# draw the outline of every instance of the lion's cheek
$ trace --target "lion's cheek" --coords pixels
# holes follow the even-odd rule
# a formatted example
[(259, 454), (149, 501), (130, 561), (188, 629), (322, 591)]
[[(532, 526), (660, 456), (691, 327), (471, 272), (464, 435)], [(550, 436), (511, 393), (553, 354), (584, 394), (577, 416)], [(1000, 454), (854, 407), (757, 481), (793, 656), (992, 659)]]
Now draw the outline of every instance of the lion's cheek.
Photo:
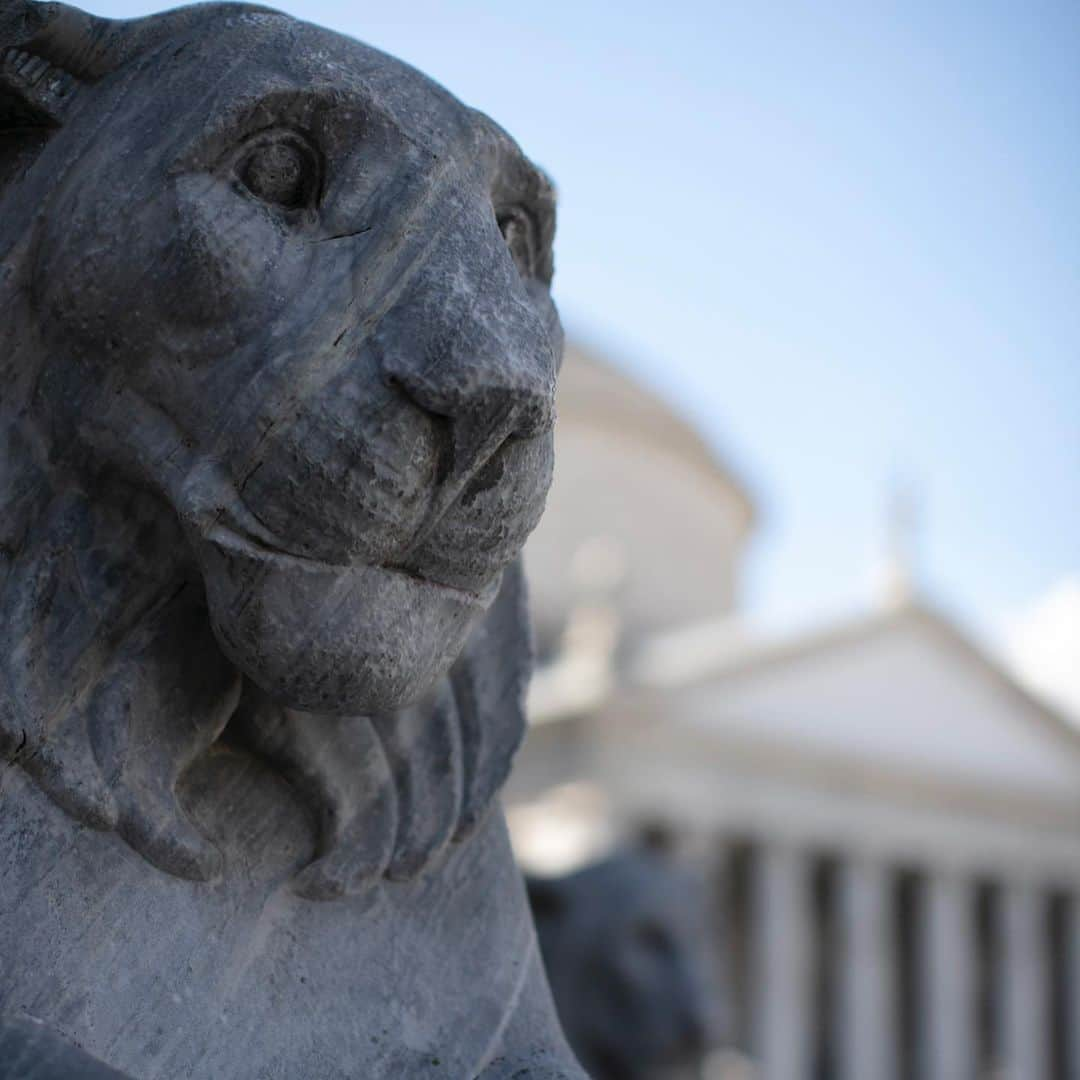
[(289, 277), (302, 282), (302, 268), (291, 265), (297, 260), (279, 223), (264, 209), (215, 178), (198, 175), (178, 178), (175, 188), (175, 222), (161, 275), (168, 304), (163, 314), (168, 322), (191, 328), (201, 328), (213, 336), (227, 330), (230, 339), (245, 339), (280, 305)]
[(60, 339), (86, 357), (113, 366), (125, 363), (134, 374), (151, 358), (174, 354), (180, 341), (186, 363), (197, 365), (223, 357), (263, 333), (288, 305), (289, 297), (303, 288), (309, 254), (264, 210), (220, 180), (204, 175), (189, 175), (164, 184), (154, 198), (131, 204), (126, 202), (58, 210), (50, 219), (73, 222), (64, 229), (46, 228), (34, 277), (35, 300)]
[(215, 635), (229, 659), (272, 698), (296, 710), (343, 715), (358, 715), (398, 709), (422, 697), (455, 660), (484, 609), (478, 600), (383, 569), (365, 565), (342, 567), (289, 558), (280, 559), (219, 542), (205, 540), (197, 545)]
[(40, 323), (63, 354), (111, 366), (143, 356), (154, 334), (152, 327), (158, 313), (154, 268), (161, 265), (169, 217), (158, 204), (144, 203), (123, 214), (111, 203), (85, 204), (79, 188), (58, 205), (43, 224), (31, 285), (33, 302), (40, 315)]

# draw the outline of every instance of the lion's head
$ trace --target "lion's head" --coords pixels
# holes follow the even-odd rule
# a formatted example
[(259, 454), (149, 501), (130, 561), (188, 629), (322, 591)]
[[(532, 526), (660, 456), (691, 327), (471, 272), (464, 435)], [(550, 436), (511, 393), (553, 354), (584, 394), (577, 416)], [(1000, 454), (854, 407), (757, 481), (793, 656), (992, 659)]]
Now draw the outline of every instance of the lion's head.
[(622, 852), (561, 878), (531, 878), (527, 885), (548, 977), (562, 1025), (579, 1060), (596, 1080), (641, 1080), (667, 1074), (667, 1069), (699, 1066), (715, 1034), (716, 1002), (705, 958), (708, 936), (702, 884), (656, 852)]
[[(231, 718), (253, 743), (334, 804), (324, 815), (336, 841), (342, 831), (341, 787), (374, 788), (373, 754), (400, 790), (439, 778), (414, 776), (416, 746), (422, 745), (491, 794), (520, 730), (519, 676), (482, 671), (493, 659), (516, 672), (523, 643), (516, 557), (540, 514), (551, 474), (553, 392), (562, 334), (549, 294), (554, 202), (549, 184), (498, 127), (404, 64), (351, 40), (258, 7), (216, 3), (131, 22), (106, 22), (59, 4), (14, 3), (0, 14), (0, 358), (4, 452), (0, 507), (0, 741), (69, 811), (120, 833), (161, 866), (205, 877), (215, 862), (171, 800), (172, 784)], [(352, 775), (328, 782), (326, 739), (355, 743)], [(450, 709), (456, 752), (431, 728)], [(462, 819), (479, 811), (464, 794), (449, 813)], [(397, 806), (393, 831), (414, 829)], [(496, 723), (507, 733), (460, 734)], [(471, 705), (466, 682), (484, 684)]]

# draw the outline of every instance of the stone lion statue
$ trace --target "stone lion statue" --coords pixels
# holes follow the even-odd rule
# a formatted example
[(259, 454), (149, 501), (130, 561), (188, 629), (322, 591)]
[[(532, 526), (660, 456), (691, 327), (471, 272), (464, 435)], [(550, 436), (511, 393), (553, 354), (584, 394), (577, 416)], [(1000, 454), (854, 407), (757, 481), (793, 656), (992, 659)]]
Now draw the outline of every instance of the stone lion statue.
[(561, 878), (529, 878), (528, 888), (546, 968), (558, 1011), (571, 1045), (593, 1080), (650, 1080), (669, 1075), (695, 1075), (716, 1036), (718, 1003), (706, 960), (709, 944), (701, 884), (662, 854), (645, 850), (622, 852)]
[[(283, 1077), (474, 1075), (526, 1051), (532, 1068), (577, 1076), (553, 1022), (500, 815), (488, 811), (521, 737), (529, 648), (519, 552), (541, 513), (551, 474), (553, 395), (563, 336), (549, 293), (555, 208), (551, 185), (498, 126), (404, 64), (351, 40), (258, 6), (211, 3), (134, 21), (106, 21), (62, 4), (2, 0), (0, 11), (0, 751), (7, 766), (0, 771), (0, 907), (22, 913), (0, 937), (0, 1009), (42, 1017), (115, 1067), (139, 1074)], [(426, 996), (469, 972), (486, 984), (479, 1001)], [(300, 1043), (287, 1018), (316, 1003)]]

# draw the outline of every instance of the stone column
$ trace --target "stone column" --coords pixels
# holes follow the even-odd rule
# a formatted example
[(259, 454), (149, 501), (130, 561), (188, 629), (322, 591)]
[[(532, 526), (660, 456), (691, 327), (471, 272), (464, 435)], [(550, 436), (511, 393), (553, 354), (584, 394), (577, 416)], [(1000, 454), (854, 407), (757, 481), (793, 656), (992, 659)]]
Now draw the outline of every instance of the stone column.
[(1001, 924), (1002, 985), (998, 989), (1001, 1002), (1002, 1058), (1002, 1080), (1047, 1080), (1049, 1038), (1047, 948), (1045, 932), (1045, 902), (1038, 891), (1027, 883), (1008, 883), (1002, 889)]
[(893, 899), (892, 880), (885, 866), (873, 861), (854, 859), (842, 864), (840, 872), (840, 996), (839, 1007), (840, 1075), (843, 1080), (895, 1080), (898, 1051), (896, 1026), (895, 975), (895, 945), (893, 933)]
[(922, 1062), (921, 1076), (928, 1080), (975, 1080), (976, 1044), (974, 974), (975, 944), (973, 892), (970, 883), (958, 875), (946, 872), (931, 872), (924, 885), (920, 939), (921, 945), (920, 968), (923, 984), (920, 1000), (922, 1012), (920, 1017)]
[(695, 974), (703, 981), (702, 990), (710, 1005), (705, 1036), (723, 1046), (731, 1046), (735, 1035), (735, 992), (732, 968), (732, 944), (734, 936), (728, 923), (728, 912), (725, 904), (731, 844), (730, 838), (717, 831), (683, 826), (678, 834), (673, 852), (681, 865), (687, 868), (700, 889), (700, 915), (703, 919), (702, 964)]
[(787, 847), (770, 845), (761, 847), (754, 856), (754, 897), (751, 911), (755, 920), (754, 995), (753, 1019), (754, 1055), (760, 1066), (760, 1080), (809, 1080), (812, 1053), (810, 969), (812, 924), (807, 861), (803, 855)]
[(1066, 935), (1067, 963), (1066, 974), (1067, 1042), (1068, 1064), (1066, 1072), (1067, 1080), (1080, 1080), (1080, 895), (1073, 895), (1068, 898), (1066, 918)]

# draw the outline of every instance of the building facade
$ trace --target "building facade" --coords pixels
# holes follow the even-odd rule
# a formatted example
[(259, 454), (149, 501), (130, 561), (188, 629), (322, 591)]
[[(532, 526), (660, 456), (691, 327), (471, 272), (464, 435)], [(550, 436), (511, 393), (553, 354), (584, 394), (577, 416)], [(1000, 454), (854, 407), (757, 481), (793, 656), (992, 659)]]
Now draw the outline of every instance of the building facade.
[(533, 725), (507, 798), (519, 854), (536, 869), (561, 870), (639, 832), (660, 833), (706, 870), (715, 885), (714, 925), (725, 995), (726, 1042), (737, 1055), (718, 1059), (712, 1074), (792, 1080), (1080, 1080), (1080, 736), (1065, 719), (1031, 696), (932, 604), (908, 591), (892, 592), (888, 605), (844, 622), (780, 638), (755, 635), (738, 615), (738, 575), (754, 520), (753, 503), (731, 473), (662, 405), (612, 370), (571, 354), (560, 413), (560, 458), (551, 507), (528, 564), (547, 646), (533, 697)]

